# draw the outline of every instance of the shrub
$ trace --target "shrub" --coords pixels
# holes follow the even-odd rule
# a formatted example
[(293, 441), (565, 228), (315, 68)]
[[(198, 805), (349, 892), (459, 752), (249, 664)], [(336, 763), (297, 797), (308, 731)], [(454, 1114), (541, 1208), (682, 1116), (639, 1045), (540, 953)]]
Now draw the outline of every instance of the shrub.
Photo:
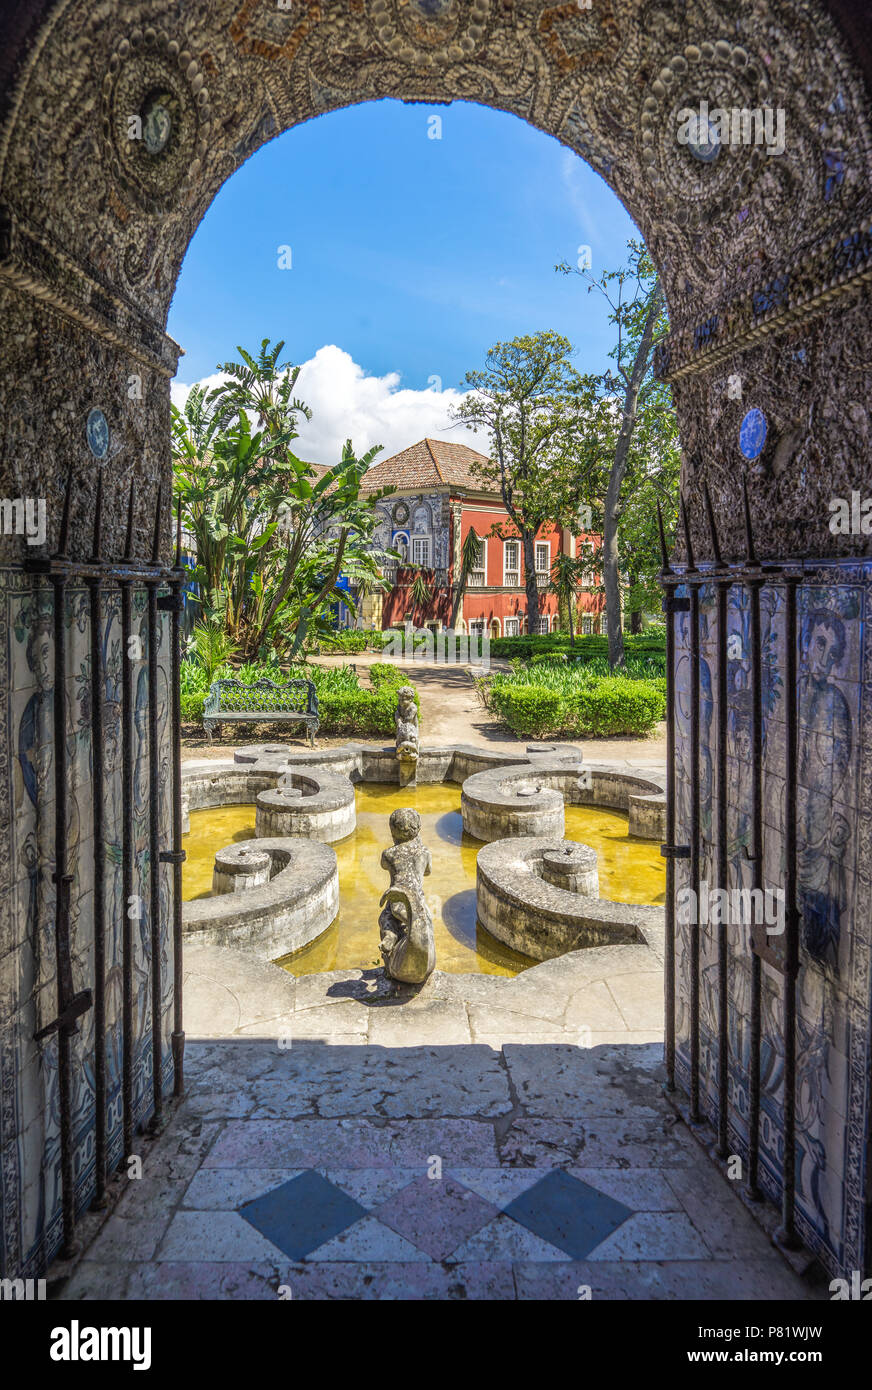
[[(604, 635), (583, 635), (576, 638), (574, 645), (570, 645), (568, 634), (562, 633), (546, 634), (492, 639), (490, 648), (491, 656), (509, 659), (517, 658), (529, 662), (537, 656), (550, 656), (554, 658), (564, 653), (569, 659), (583, 664), (598, 657), (608, 662), (608, 638)], [(624, 634), (625, 658), (648, 657), (665, 661), (665, 637), (656, 632), (650, 636), (647, 631), (640, 634)]]
[(402, 686), (405, 680), (405, 674), (396, 665), (386, 662), (382, 662), (372, 665), (369, 669), (370, 681), (373, 687), (378, 688), (389, 686), (396, 689)]
[(181, 719), (183, 723), (202, 723), (203, 707), (207, 692), (188, 692), (182, 691), (180, 699), (181, 709)]
[(663, 717), (665, 706), (665, 678), (639, 680), (623, 676), (598, 675), (584, 668), (569, 668), (541, 663), (534, 671), (493, 677), (486, 687), (479, 690), (483, 703), (520, 736), (552, 736), (558, 734), (592, 737), (645, 734)]
[(305, 651), (317, 652), (351, 654), (365, 651), (371, 634), (365, 631), (353, 629), (345, 629), (312, 639), (306, 643)]
[[(327, 734), (393, 734), (395, 730), (395, 718), (397, 703), (395, 686), (384, 684), (375, 690), (335, 691), (319, 697), (319, 710), (321, 721), (321, 732)], [(416, 705), (420, 703), (416, 691)]]
[(490, 707), (519, 736), (542, 736), (552, 732), (561, 726), (564, 702), (559, 692), (540, 685), (525, 684), (491, 690)]

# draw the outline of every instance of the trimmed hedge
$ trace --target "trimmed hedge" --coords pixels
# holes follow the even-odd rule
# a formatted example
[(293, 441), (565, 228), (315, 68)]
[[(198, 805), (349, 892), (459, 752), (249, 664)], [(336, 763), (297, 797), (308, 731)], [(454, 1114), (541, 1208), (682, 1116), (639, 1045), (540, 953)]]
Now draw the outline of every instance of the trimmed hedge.
[[(583, 662), (591, 659), (608, 657), (608, 640), (606, 635), (589, 635), (577, 636), (574, 645), (570, 645), (568, 633), (495, 638), (491, 641), (490, 652), (493, 657), (530, 659), (540, 656), (564, 654), (568, 659)], [(665, 661), (665, 637), (658, 634), (628, 634), (624, 634), (624, 647), (628, 656), (662, 656)]]
[(519, 736), (549, 737), (561, 734), (578, 737), (637, 736), (648, 733), (665, 714), (665, 693), (651, 681), (629, 679), (619, 676), (598, 678), (568, 690), (531, 681), (493, 681), (488, 692), (488, 707)]

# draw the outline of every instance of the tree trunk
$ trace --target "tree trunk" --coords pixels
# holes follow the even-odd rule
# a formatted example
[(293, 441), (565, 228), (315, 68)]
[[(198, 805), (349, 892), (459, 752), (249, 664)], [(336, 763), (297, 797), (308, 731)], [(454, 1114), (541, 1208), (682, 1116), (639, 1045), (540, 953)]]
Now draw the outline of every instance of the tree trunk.
[(619, 497), (625, 466), (625, 455), (623, 467), (617, 469), (617, 457), (612, 469), (605, 508), (605, 520), (603, 542), (603, 574), (605, 591), (609, 665), (612, 670), (624, 664), (623, 634), (621, 625), (618, 539)]
[(662, 294), (658, 282), (652, 294), (643, 330), (625, 392), (623, 416), (611, 470), (606, 498), (603, 549), (603, 572), (605, 588), (609, 662), (611, 670), (624, 664), (624, 648), (621, 618), (618, 537), (618, 525), (621, 513), (620, 496), (636, 419), (639, 391), (649, 366), (654, 332), (662, 304)]
[(642, 633), (642, 615), (640, 610), (634, 610), (630, 616), (630, 632), (635, 635)]
[(532, 635), (537, 631), (539, 616), (539, 593), (537, 577), (535, 570), (535, 546), (533, 534), (526, 532), (522, 539), (525, 573), (525, 587), (527, 603), (527, 626), (528, 634)]

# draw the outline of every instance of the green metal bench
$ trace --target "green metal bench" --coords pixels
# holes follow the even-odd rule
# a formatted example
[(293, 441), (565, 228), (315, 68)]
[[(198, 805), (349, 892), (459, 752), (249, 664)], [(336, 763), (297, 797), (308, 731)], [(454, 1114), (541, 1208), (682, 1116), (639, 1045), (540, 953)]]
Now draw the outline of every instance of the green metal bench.
[(219, 680), (212, 683), (203, 708), (203, 724), (211, 743), (213, 730), (226, 722), (292, 722), (305, 724), (310, 747), (314, 745), (314, 738), (319, 726), (318, 700), (314, 683), (309, 679), (297, 678), (280, 685), (265, 678), (250, 684), (232, 679)]

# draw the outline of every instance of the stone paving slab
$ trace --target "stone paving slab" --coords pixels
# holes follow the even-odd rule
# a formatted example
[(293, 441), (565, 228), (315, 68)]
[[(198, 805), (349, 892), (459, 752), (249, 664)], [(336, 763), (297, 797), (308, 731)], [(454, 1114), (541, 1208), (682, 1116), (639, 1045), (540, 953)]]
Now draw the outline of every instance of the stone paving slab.
[[(581, 1046), (579, 1026), (564, 1026), (581, 994), (617, 1001), (622, 980), (626, 1010), (635, 1023), (658, 973), (639, 968), (639, 955), (615, 975), (603, 975), (604, 962), (547, 961), (539, 991), (532, 970), (518, 980), (442, 976), (428, 993), (399, 996), (374, 972), (340, 972), (293, 985), (293, 1003), (271, 1016), (277, 1035), (191, 1042), (186, 1051), (187, 1092), (162, 1135), (144, 1148), (143, 1176), (128, 1186), (61, 1293), (64, 1298), (306, 1299), (573, 1299), (668, 1299), (673, 1298), (806, 1299), (817, 1295), (788, 1267), (662, 1096), (662, 1047), (644, 1026), (600, 1031), (601, 1042)], [(466, 999), (459, 983), (477, 982)]]

